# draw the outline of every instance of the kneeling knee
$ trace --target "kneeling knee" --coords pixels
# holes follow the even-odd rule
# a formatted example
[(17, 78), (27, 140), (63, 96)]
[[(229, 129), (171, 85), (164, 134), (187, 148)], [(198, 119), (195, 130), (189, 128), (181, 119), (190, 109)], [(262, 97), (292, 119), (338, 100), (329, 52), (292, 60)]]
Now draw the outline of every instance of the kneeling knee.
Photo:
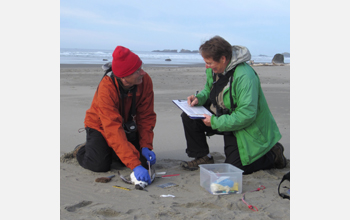
[(86, 169), (88, 169), (94, 172), (106, 172), (110, 170), (110, 164), (105, 163), (101, 162), (103, 163), (97, 163), (83, 164), (86, 166), (82, 166)]

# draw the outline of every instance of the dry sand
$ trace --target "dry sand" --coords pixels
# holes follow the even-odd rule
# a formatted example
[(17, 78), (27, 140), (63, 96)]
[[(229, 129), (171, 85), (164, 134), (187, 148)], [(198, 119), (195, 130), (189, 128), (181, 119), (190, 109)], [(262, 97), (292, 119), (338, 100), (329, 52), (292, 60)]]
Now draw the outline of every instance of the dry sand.
[[(157, 178), (153, 184), (147, 187), (148, 192), (136, 190), (131, 186), (121, 181), (117, 174), (118, 169), (123, 175), (128, 175), (131, 171), (127, 168), (114, 166), (111, 171), (104, 173), (95, 173), (80, 167), (75, 159), (70, 158), (70, 153), (75, 146), (85, 141), (85, 131), (79, 134), (78, 129), (84, 127), (85, 112), (89, 107), (96, 88), (103, 74), (101, 65), (61, 65), (60, 82), (60, 114), (61, 118), (60, 137), (60, 211), (61, 219), (290, 219), (290, 201), (279, 197), (277, 192), (277, 188), (282, 176), (290, 170), (289, 161), (287, 168), (262, 171), (243, 176), (243, 193), (247, 193), (245, 197), (248, 202), (258, 208), (259, 212), (253, 212), (241, 200), (243, 194), (221, 195), (212, 195), (200, 186), (200, 181), (199, 171), (185, 171), (179, 167), (180, 160), (189, 160), (185, 152), (185, 140), (180, 116), (181, 112), (172, 102), (173, 99), (185, 98), (198, 90), (203, 89), (205, 82), (205, 66), (162, 66), (146, 65), (145, 69), (153, 79), (155, 98), (155, 110), (157, 114), (157, 121), (155, 129), (154, 150), (157, 156), (156, 171), (181, 175), (168, 178)], [(285, 156), (290, 160), (290, 65), (283, 66), (254, 66), (261, 80), (263, 90), (271, 110), (282, 134), (281, 142), (285, 148)], [(214, 136), (207, 140), (216, 163), (222, 163), (224, 159), (222, 136)], [(108, 183), (96, 183), (95, 179), (99, 177), (108, 176), (113, 174), (117, 175)], [(164, 189), (158, 185), (171, 182), (178, 186)], [(262, 185), (267, 188), (258, 192), (248, 192), (255, 189)], [(114, 188), (113, 185), (128, 187), (131, 191)], [(159, 196), (169, 194), (174, 195), (174, 198), (163, 198)]]

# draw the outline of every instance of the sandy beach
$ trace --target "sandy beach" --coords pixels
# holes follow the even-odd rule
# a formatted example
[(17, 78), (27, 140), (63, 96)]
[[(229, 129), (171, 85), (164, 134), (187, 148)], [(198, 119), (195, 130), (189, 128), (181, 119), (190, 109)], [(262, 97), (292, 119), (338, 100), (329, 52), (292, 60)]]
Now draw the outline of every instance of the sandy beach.
[[(285, 148), (285, 155), (288, 160), (287, 168), (281, 169), (275, 169), (256, 172), (252, 174), (243, 176), (243, 194), (213, 195), (200, 186), (200, 171), (184, 171), (179, 165), (182, 160), (190, 160), (185, 153), (186, 144), (180, 115), (182, 111), (172, 103), (172, 99), (184, 99), (198, 90), (202, 90), (206, 81), (204, 65), (173, 66), (169, 65), (145, 65), (144, 69), (152, 77), (155, 96), (155, 111), (157, 115), (157, 122), (154, 131), (154, 151), (157, 155), (156, 172), (166, 172), (166, 174), (180, 174), (176, 176), (165, 178), (156, 178), (152, 185), (147, 187), (148, 192), (134, 189), (134, 186), (124, 183), (118, 176), (118, 171), (126, 176), (131, 173), (131, 169), (115, 165), (111, 171), (104, 173), (95, 173), (80, 167), (76, 160), (71, 157), (71, 152), (75, 146), (85, 141), (85, 130), (78, 132), (84, 125), (85, 111), (89, 108), (94, 94), (103, 73), (100, 65), (87, 65), (61, 64), (60, 72), (60, 219), (290, 219), (290, 200), (280, 198), (276, 190), (284, 174), (290, 171), (290, 68), (289, 64), (281, 66), (263, 65), (253, 66), (260, 78), (265, 96), (282, 135), (280, 142)], [(223, 136), (213, 136), (208, 141), (215, 163), (224, 163)], [(105, 176), (116, 175), (109, 183), (97, 183), (94, 179)], [(257, 208), (257, 212), (251, 211), (241, 199), (244, 192), (246, 201)], [(166, 188), (158, 187), (160, 184), (173, 183), (177, 186)], [(250, 193), (261, 185), (266, 186), (264, 190)], [(116, 185), (132, 189), (130, 191), (112, 187)], [(176, 197), (160, 197), (169, 194)]]

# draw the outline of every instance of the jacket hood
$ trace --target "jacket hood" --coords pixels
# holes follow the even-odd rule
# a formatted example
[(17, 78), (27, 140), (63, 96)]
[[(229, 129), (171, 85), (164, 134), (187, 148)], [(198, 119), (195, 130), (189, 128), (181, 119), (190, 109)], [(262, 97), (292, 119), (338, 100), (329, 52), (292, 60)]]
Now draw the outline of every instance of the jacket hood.
[(232, 56), (231, 60), (229, 64), (226, 68), (225, 73), (232, 69), (238, 64), (244, 62), (250, 61), (251, 57), (250, 51), (246, 47), (242, 46), (234, 45), (232, 47)]
[(102, 69), (105, 71), (106, 71), (112, 67), (112, 62), (107, 62), (109, 63), (104, 63), (106, 64), (102, 65)]

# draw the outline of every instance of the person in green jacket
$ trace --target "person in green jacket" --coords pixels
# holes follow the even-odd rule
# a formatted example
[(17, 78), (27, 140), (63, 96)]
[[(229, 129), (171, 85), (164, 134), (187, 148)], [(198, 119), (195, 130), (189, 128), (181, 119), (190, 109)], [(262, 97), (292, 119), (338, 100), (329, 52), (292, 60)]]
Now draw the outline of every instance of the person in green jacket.
[(206, 64), (206, 72), (207, 80), (204, 89), (197, 94), (189, 96), (187, 99), (189, 106), (204, 106), (214, 114), (211, 116), (205, 114), (205, 119), (194, 120), (189, 118), (185, 113), (181, 114), (187, 146), (186, 152), (189, 157), (196, 158), (190, 162), (182, 161), (180, 165), (185, 169), (190, 170), (197, 170), (199, 164), (213, 164), (214, 160), (210, 153), (206, 138), (208, 136), (216, 134), (223, 135), (224, 142), (225, 162), (233, 165), (243, 170), (243, 174), (249, 174), (261, 170), (275, 168), (282, 168), (286, 167), (286, 159), (283, 154), (284, 148), (278, 141), (282, 138), (278, 127), (271, 113), (262, 90), (259, 77), (251, 66), (246, 63), (251, 57), (249, 50), (245, 47), (241, 46), (231, 46), (226, 40), (219, 36), (215, 36), (201, 45), (199, 50)]

